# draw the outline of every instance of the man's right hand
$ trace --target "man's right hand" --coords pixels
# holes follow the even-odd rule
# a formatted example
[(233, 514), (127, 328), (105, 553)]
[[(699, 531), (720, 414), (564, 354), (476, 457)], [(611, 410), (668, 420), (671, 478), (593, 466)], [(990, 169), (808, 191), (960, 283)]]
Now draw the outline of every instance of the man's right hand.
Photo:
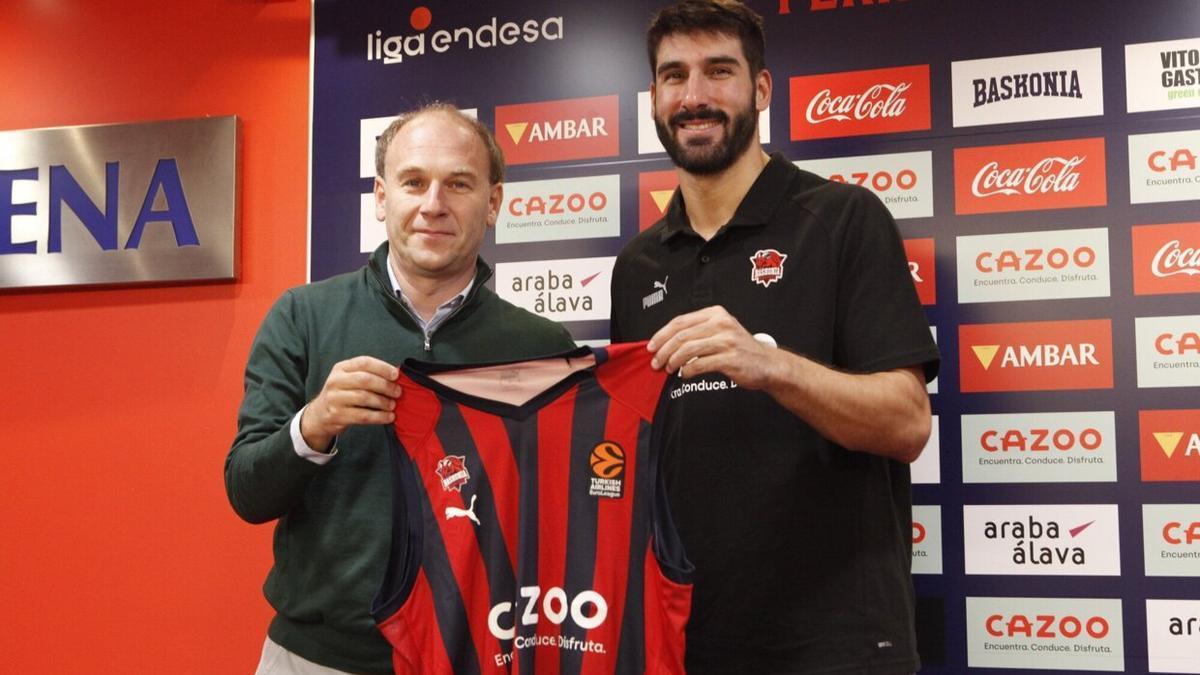
[(335, 363), (320, 392), (306, 407), (300, 421), (300, 433), (310, 448), (322, 452), (328, 452), (335, 437), (354, 425), (390, 424), (394, 421), (396, 400), (401, 395), (401, 387), (393, 381), (398, 375), (398, 368), (380, 360), (366, 355)]

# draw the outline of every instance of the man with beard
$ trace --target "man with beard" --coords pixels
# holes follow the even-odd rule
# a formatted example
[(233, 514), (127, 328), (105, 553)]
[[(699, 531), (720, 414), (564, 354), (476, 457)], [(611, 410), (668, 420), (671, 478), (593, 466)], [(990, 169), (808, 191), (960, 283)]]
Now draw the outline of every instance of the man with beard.
[(761, 17), (735, 0), (684, 0), (656, 14), (647, 35), (653, 113), (658, 134), (677, 170), (680, 186), (662, 220), (630, 242), (617, 259), (613, 280), (611, 328), (613, 341), (648, 339), (654, 366), (680, 375), (668, 386), (681, 423), (666, 430), (669, 448), (664, 462), (670, 505), (696, 572), (687, 657), (688, 673), (852, 672), (911, 673), (917, 669), (911, 577), (911, 491), (908, 464), (918, 457), (930, 433), (931, 415), (924, 383), (936, 375), (939, 357), (907, 270), (902, 243), (891, 215), (872, 193), (799, 170), (780, 155), (765, 155), (757, 136), (757, 115), (771, 100), (773, 78), (765, 68)]

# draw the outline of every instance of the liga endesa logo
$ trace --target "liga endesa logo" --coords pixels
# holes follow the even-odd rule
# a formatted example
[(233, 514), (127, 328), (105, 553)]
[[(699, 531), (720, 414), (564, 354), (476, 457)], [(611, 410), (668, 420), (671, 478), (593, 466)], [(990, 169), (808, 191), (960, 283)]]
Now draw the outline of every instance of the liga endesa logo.
[(639, 231), (645, 230), (664, 217), (671, 199), (678, 184), (678, 176), (674, 170), (659, 171), (639, 173), (638, 182), (638, 199)]
[(1142, 481), (1200, 481), (1200, 409), (1176, 409), (1172, 410), (1143, 410), (1139, 412), (1139, 433)]
[(614, 156), (619, 155), (619, 128), (618, 95), (603, 96), (500, 106), (496, 108), (496, 137), (509, 165)]
[(919, 298), (922, 305), (936, 305), (935, 251), (935, 240), (931, 238), (907, 239), (903, 242), (907, 258), (910, 275), (914, 283)]
[(1101, 206), (1107, 204), (1105, 147), (1103, 138), (1085, 139), (954, 149), (955, 209), (957, 214), (968, 214)]
[(1135, 294), (1144, 295), (1200, 292), (1200, 222), (1133, 226), (1132, 231), (1132, 241), (1134, 285)]
[(388, 65), (401, 63), (405, 60), (425, 55), (427, 51), (443, 53), (453, 49), (487, 49), (524, 43), (532, 43), (542, 40), (552, 41), (563, 39), (563, 20), (562, 16), (501, 22), (494, 15), (490, 20), (474, 26), (460, 26), (426, 33), (433, 23), (432, 13), (427, 7), (419, 6), (409, 14), (409, 25), (416, 33), (387, 35), (380, 29), (367, 34), (367, 61), (377, 61)]
[(1094, 389), (1111, 388), (1113, 383), (1111, 321), (1107, 319), (963, 325), (959, 326), (959, 354), (961, 390), (965, 392)]
[(790, 140), (800, 140), (927, 130), (931, 128), (930, 105), (930, 82), (928, 65), (912, 66), (793, 77), (789, 79), (790, 93)]

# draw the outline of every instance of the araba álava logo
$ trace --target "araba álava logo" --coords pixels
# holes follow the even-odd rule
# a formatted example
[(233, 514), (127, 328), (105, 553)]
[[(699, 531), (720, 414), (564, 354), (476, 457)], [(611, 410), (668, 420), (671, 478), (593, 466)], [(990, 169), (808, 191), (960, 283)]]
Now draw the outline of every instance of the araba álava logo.
[(540, 19), (527, 19), (519, 22), (507, 21), (502, 23), (494, 15), (489, 21), (477, 26), (464, 26), (427, 32), (433, 21), (432, 13), (426, 6), (414, 8), (409, 17), (409, 24), (416, 33), (407, 35), (400, 34), (384, 36), (382, 29), (367, 34), (367, 60), (391, 64), (402, 63), (405, 59), (424, 55), (428, 52), (444, 53), (455, 47), (471, 50), (514, 45), (520, 43), (530, 44), (542, 40), (551, 41), (564, 39), (563, 17), (559, 16)]
[(894, 84), (886, 83), (875, 84), (861, 93), (838, 96), (833, 95), (830, 89), (823, 89), (811, 100), (806, 110), (806, 119), (813, 124), (836, 121), (860, 120), (901, 117), (906, 110), (907, 100), (903, 95), (913, 86), (909, 81)]
[(971, 190), (976, 197), (984, 198), (999, 195), (1035, 195), (1053, 192), (1072, 192), (1078, 187), (1080, 177), (1077, 168), (1087, 160), (1086, 156), (1075, 155), (1070, 157), (1046, 157), (1027, 167), (1001, 168), (999, 162), (993, 161), (982, 166), (972, 183)]
[[(1016, 565), (1042, 565), (1061, 564), (1086, 565), (1086, 552), (1082, 547), (1072, 546), (1062, 536), (1060, 525), (1055, 521), (1043, 522), (1030, 515), (1027, 520), (993, 522), (989, 520), (984, 526), (984, 536), (988, 539), (1015, 540), (1012, 550), (1012, 562)], [(1067, 529), (1071, 539), (1076, 538), (1095, 522), (1089, 521)], [(1061, 542), (1068, 544), (1064, 546), (1057, 545)]]

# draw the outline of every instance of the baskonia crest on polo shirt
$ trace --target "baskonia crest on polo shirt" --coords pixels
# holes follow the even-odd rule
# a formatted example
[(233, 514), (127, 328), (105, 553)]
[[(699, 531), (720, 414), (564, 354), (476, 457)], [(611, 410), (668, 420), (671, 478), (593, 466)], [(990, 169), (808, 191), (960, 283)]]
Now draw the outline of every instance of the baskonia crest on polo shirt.
[(749, 259), (752, 265), (751, 274), (751, 281), (767, 288), (773, 283), (782, 279), (784, 272), (784, 263), (789, 256), (774, 249), (760, 249)]
[(448, 455), (438, 461), (435, 471), (439, 477), (443, 490), (448, 491), (457, 491), (461, 492), (461, 488), (469, 481), (470, 475), (466, 467), (464, 455)]

